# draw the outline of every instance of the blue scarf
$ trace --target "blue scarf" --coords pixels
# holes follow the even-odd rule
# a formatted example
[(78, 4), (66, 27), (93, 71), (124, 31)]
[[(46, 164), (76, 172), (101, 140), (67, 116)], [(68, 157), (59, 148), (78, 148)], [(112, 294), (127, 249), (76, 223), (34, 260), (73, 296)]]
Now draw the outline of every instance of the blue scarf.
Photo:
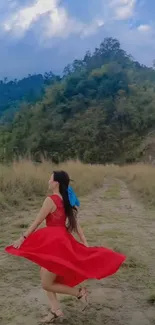
[(79, 207), (80, 206), (80, 202), (71, 186), (68, 186), (68, 193), (69, 201), (72, 207), (76, 206)]

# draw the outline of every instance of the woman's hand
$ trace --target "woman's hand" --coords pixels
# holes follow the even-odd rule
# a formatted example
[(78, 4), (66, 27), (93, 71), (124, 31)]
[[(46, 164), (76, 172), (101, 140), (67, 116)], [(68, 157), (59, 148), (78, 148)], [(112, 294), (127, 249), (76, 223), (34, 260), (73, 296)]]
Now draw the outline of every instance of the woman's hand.
[(86, 242), (88, 241), (84, 242), (84, 245), (87, 247), (89, 247), (88, 243)]
[(13, 243), (13, 247), (17, 249), (19, 249), (23, 243), (25, 239), (22, 235), (20, 238)]
[(77, 233), (81, 242), (84, 246), (89, 247), (89, 246), (87, 242), (86, 238), (81, 227), (79, 223), (79, 221), (77, 221)]

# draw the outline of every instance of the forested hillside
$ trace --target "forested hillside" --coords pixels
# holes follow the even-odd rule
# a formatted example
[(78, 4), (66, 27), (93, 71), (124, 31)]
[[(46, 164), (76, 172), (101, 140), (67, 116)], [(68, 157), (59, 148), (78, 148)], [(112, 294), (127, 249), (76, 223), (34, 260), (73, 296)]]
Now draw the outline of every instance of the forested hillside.
[(51, 72), (49, 73), (45, 73), (44, 77), (42, 74), (30, 75), (20, 80), (15, 79), (15, 80), (8, 81), (6, 77), (4, 80), (0, 80), (0, 122), (2, 123), (6, 122), (11, 121), (14, 116), (14, 115), (20, 108), (22, 104), (26, 102), (33, 103), (34, 103), (39, 100), (43, 97), (45, 91), (45, 87), (50, 84), (52, 84), (57, 80), (59, 80), (59, 77), (57, 77)]
[[(95, 49), (94, 53), (87, 52), (82, 60), (76, 60), (64, 69), (64, 74), (62, 78), (55, 77), (52, 83), (48, 82), (45, 93), (42, 97), (42, 87), (39, 82), (38, 86), (31, 80), (33, 86), (36, 85), (32, 98), (29, 92), (24, 98), (25, 103), (16, 114), (12, 123), (6, 125), (2, 125), (0, 129), (0, 157), (1, 161), (27, 155), (38, 161), (42, 157), (50, 158), (56, 161), (62, 161), (71, 158), (78, 158), (85, 162), (96, 163), (119, 162), (130, 162), (140, 159), (143, 150), (140, 145), (146, 134), (155, 127), (155, 72), (152, 67), (151, 69), (141, 65), (137, 62), (120, 47), (120, 43), (115, 39), (106, 37), (100, 47)], [(17, 105), (12, 105), (13, 112)], [(36, 102), (37, 95), (41, 99)], [(9, 98), (5, 101), (9, 104)]]

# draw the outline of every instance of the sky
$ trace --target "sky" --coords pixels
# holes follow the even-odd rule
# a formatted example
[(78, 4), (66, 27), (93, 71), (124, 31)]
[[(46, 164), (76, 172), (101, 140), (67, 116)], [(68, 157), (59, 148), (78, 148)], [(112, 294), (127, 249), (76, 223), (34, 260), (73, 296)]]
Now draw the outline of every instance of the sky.
[(21, 78), (29, 74), (38, 73), (43, 73), (46, 71), (52, 71), (57, 74), (61, 73), (67, 64), (78, 58), (81, 59), (87, 50), (93, 51), (103, 41), (105, 37), (111, 37), (116, 38), (121, 42), (121, 47), (125, 50), (141, 63), (150, 66), (155, 58), (155, 22), (154, 18), (155, 6), (155, 0), (0, 0), (0, 40), (1, 44), (0, 57), (0, 78), (8, 77), (9, 79), (14, 78)]

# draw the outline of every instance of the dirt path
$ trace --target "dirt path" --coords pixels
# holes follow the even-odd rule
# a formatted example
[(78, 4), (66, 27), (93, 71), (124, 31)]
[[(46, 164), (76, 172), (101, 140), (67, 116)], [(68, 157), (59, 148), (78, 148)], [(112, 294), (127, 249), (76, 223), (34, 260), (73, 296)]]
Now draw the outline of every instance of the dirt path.
[[(62, 304), (66, 314), (66, 318), (62, 322), (67, 325), (78, 325), (82, 324), (95, 325), (93, 323), (111, 325), (151, 325), (155, 324), (155, 260), (154, 237), (155, 222), (154, 211), (147, 210), (139, 203), (134, 200), (124, 183), (117, 180), (106, 180), (103, 188), (98, 190), (94, 193), (82, 199), (82, 209), (80, 214), (81, 222), (83, 226), (90, 245), (98, 244), (109, 247), (121, 252), (125, 253), (128, 257), (127, 261), (121, 270), (114, 276), (99, 282), (95, 281), (90, 281), (86, 283), (91, 292), (90, 297), (90, 307), (83, 313), (81, 313), (81, 307), (76, 300), (69, 297), (61, 297)], [(39, 268), (25, 260), (2, 254), (0, 258), (0, 325), (37, 325), (40, 319), (47, 311), (47, 301), (45, 296), (40, 287), (39, 274)], [(22, 228), (26, 227), (36, 214), (34, 209), (30, 216), (27, 211), (24, 211), (13, 219), (9, 215), (2, 220), (0, 225), (2, 230), (0, 241), (1, 249), (10, 241), (16, 238), (18, 233), (22, 232)]]

